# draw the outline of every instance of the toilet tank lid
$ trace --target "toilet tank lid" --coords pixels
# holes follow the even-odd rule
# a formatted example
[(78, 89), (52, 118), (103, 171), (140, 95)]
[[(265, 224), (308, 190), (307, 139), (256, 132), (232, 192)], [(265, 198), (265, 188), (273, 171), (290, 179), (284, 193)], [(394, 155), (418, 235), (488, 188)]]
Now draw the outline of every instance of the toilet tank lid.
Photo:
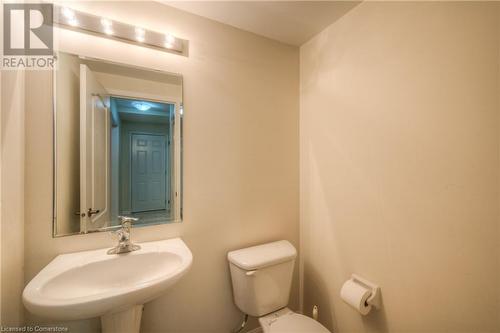
[(235, 265), (245, 270), (253, 270), (281, 263), (292, 260), (296, 257), (297, 253), (293, 245), (289, 241), (284, 240), (273, 242), (255, 246), (233, 251), (228, 253), (228, 260)]

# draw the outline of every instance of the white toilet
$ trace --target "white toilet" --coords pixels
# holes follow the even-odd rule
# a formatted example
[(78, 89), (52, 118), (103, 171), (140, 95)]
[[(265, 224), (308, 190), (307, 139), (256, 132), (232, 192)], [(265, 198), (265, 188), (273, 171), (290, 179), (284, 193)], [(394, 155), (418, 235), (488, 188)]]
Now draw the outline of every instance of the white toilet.
[(294, 312), (287, 308), (291, 286), (294, 263), (297, 253), (293, 245), (287, 241), (284, 240), (233, 251), (228, 253), (233, 288), (234, 300), (239, 309), (244, 313), (258, 318), (264, 333), (290, 333), (294, 332), (315, 333), (330, 333), (327, 329), (318, 322), (306, 316)]

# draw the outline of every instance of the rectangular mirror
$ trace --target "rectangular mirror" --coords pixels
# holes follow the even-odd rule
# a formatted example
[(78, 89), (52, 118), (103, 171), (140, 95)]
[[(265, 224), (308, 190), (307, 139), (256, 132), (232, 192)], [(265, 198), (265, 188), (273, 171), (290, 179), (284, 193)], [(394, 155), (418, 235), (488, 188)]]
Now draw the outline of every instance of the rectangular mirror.
[(57, 58), (57, 64), (54, 74), (54, 214), (53, 235), (59, 236), (109, 230), (119, 226), (119, 216), (131, 216), (139, 219), (134, 227), (154, 224), (178, 222), (182, 220), (182, 101), (182, 76), (178, 75), (87, 58), (60, 52)]

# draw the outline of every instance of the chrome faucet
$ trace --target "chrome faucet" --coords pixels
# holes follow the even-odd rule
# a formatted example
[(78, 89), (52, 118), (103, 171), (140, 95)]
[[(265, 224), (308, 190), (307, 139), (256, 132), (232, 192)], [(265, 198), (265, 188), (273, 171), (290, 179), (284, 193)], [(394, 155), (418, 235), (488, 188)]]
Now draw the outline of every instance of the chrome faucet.
[(128, 217), (124, 216), (118, 216), (121, 222), (121, 228), (116, 231), (111, 232), (118, 236), (118, 245), (115, 247), (107, 251), (107, 254), (117, 254), (126, 253), (138, 250), (141, 248), (139, 245), (133, 244), (130, 240), (130, 231), (132, 223), (139, 221), (137, 218)]

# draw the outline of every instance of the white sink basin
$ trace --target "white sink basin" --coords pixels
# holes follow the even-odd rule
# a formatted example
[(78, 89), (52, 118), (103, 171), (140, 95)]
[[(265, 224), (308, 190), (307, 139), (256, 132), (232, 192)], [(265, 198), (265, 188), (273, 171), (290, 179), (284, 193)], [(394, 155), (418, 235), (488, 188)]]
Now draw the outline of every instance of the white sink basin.
[(140, 306), (141, 311), (143, 304), (157, 297), (186, 273), (192, 264), (192, 255), (186, 244), (179, 238), (161, 241), (141, 243), (141, 249), (133, 252), (115, 255), (107, 255), (107, 249), (95, 250), (59, 255), (35, 276), (23, 291), (23, 302), (29, 311), (40, 316), (58, 320), (74, 320), (95, 317), (101, 317), (127, 311), (134, 307)]

